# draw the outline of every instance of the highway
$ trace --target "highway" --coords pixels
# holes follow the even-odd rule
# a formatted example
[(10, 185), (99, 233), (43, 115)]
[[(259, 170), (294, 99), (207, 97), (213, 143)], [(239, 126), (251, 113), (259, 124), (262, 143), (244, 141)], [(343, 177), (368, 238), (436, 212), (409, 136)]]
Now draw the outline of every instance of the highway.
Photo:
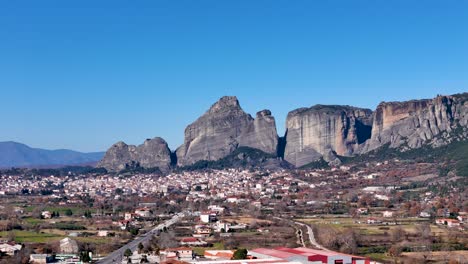
[(110, 264), (121, 263), (125, 257), (123, 255), (126, 249), (131, 249), (133, 253), (137, 248), (139, 243), (144, 244), (150, 240), (152, 236), (158, 234), (158, 232), (163, 230), (165, 226), (166, 228), (174, 224), (180, 220), (184, 215), (184, 213), (178, 213), (168, 220), (158, 225), (148, 232), (142, 235), (137, 236), (135, 239), (123, 246), (117, 250), (111, 253), (107, 256), (101, 259), (96, 263), (101, 264)]

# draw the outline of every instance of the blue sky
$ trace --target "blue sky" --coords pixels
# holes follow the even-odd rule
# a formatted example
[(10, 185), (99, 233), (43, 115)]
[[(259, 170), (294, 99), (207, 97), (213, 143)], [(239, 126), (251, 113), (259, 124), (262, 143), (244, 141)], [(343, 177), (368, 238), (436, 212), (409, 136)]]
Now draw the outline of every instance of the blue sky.
[(283, 134), (286, 114), (295, 108), (317, 104), (344, 104), (372, 108), (382, 101), (405, 100), (468, 91), (468, 1), (387, 1), (383, 0), (355, 1), (254, 1), (178, 1), (174, 0), (162, 1), (46, 1), (0, 1), (0, 86), (2, 98), (0, 105), (0, 141), (12, 140), (43, 148), (68, 148), (84, 151), (104, 150), (117, 141), (139, 144), (146, 138), (158, 136), (165, 138), (173, 149), (182, 143), (184, 128), (208, 109), (222, 95), (237, 95), (245, 111), (252, 114), (267, 107), (276, 118), (279, 133)]

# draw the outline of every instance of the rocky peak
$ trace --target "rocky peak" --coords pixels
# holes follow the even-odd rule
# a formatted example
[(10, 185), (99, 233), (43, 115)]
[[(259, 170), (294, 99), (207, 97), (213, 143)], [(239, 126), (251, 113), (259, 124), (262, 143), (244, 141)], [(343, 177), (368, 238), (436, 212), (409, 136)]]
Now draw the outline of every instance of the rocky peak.
[(240, 106), (239, 102), (236, 96), (225, 96), (221, 98), (216, 102), (216, 103), (211, 106), (208, 112), (213, 113), (222, 112), (232, 110), (242, 110)]
[(144, 168), (153, 168), (157, 167), (162, 171), (167, 171), (170, 167), (171, 161), (170, 157), (171, 153), (165, 140), (161, 138), (157, 137), (153, 139), (148, 139), (142, 144), (138, 146), (132, 145), (128, 145), (124, 142), (120, 141), (111, 146), (105, 155), (103, 159), (99, 162), (98, 167), (103, 167), (110, 171), (117, 171), (122, 170), (131, 165), (138, 165)]
[(262, 110), (256, 113), (256, 118), (272, 117), (271, 115), (271, 111), (266, 109), (264, 110)]
[[(235, 96), (226, 96), (221, 98), (206, 112), (194, 122), (188, 126), (185, 130), (184, 144), (178, 148), (176, 152), (178, 165), (183, 166), (192, 164), (200, 160), (217, 160), (226, 156), (231, 153), (240, 146), (247, 146), (255, 148), (262, 146), (261, 150), (275, 150), (277, 137), (276, 132), (276, 128), (272, 131), (271, 121), (268, 122), (267, 132), (264, 137), (259, 134), (264, 132), (263, 127), (264, 122), (255, 125), (255, 120), (248, 114), (244, 112)], [(261, 144), (253, 144), (253, 138), (264, 140)], [(272, 117), (267, 115), (267, 111), (263, 113), (267, 119)]]

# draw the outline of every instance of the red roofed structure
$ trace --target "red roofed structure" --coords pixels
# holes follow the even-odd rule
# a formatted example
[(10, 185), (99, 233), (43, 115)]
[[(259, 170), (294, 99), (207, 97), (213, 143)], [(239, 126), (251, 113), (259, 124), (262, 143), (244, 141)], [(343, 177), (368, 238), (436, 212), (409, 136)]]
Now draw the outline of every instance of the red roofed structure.
[(281, 247), (273, 249), (260, 248), (249, 251), (249, 254), (260, 259), (263, 258), (270, 258), (283, 259), (283, 260), (299, 262), (306, 264), (370, 264), (370, 259), (366, 257), (355, 256), (337, 252), (331, 251), (314, 249), (306, 248), (290, 248)]

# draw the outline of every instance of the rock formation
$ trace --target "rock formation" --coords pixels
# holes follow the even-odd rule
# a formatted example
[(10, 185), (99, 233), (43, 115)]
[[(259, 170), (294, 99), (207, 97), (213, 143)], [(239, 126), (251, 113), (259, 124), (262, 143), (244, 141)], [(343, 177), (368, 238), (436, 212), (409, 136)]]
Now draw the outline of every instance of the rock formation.
[(457, 135), (452, 135), (453, 130), (460, 128), (467, 127), (468, 121), (468, 105), (467, 101), (468, 93), (450, 96), (439, 96), (433, 99), (419, 100), (415, 100), (403, 102), (386, 102), (379, 104), (375, 112), (373, 122), (371, 139), (364, 144), (359, 152), (364, 153), (378, 148), (386, 144), (390, 144), (390, 147), (403, 150), (417, 148), (427, 145), (435, 147), (449, 143), (457, 136), (465, 137), (463, 134)]
[(176, 152), (179, 166), (189, 165), (201, 160), (217, 160), (226, 156), (231, 153), (240, 146), (246, 146), (259, 149), (268, 153), (276, 154), (277, 141), (278, 139), (274, 120), (269, 110), (260, 111), (257, 115), (255, 120), (248, 114), (242, 110), (236, 97), (232, 96), (224, 96), (217, 102), (203, 115), (185, 129), (185, 136), (183, 145), (178, 148)]
[[(223, 97), (205, 113), (185, 129), (184, 143), (176, 150), (177, 165), (182, 166), (190, 165), (201, 160), (218, 160), (227, 156), (240, 147), (244, 146), (257, 149), (270, 154), (277, 155), (298, 168), (321, 158), (332, 164), (338, 164), (340, 161), (337, 156), (351, 156), (366, 153), (388, 144), (389, 146), (403, 151), (424, 146), (440, 146), (458, 140), (468, 139), (468, 93), (449, 96), (439, 96), (433, 99), (381, 103), (374, 112), (370, 110), (348, 106), (318, 105), (308, 108), (300, 108), (289, 112), (286, 122), (286, 136), (279, 140), (274, 119), (269, 110), (259, 111), (254, 119), (242, 110), (236, 97), (230, 96)], [(108, 150), (98, 166), (114, 171), (137, 165), (146, 168), (158, 167), (163, 171), (167, 171), (171, 165), (171, 153), (165, 141), (161, 137), (145, 141), (141, 146), (126, 145), (122, 142), (117, 143)]]
[(254, 121), (250, 123), (245, 132), (240, 136), (239, 141), (239, 146), (246, 146), (258, 149), (264, 152), (272, 154), (276, 154), (278, 142), (278, 139), (275, 121), (269, 110), (264, 110), (257, 112), (256, 117)]
[(157, 137), (152, 139), (148, 139), (142, 144), (138, 146), (128, 145), (123, 142), (119, 142), (110, 147), (103, 158), (97, 166), (105, 168), (111, 171), (118, 171), (124, 169), (128, 166), (134, 166), (138, 165), (144, 168), (154, 168), (158, 167), (161, 171), (166, 171), (170, 168), (171, 162), (171, 153), (165, 140), (161, 138)]
[(327, 161), (333, 163), (339, 162), (334, 154), (345, 156), (349, 156), (353, 154), (360, 144), (367, 140), (370, 136), (372, 120), (372, 110), (359, 108), (348, 106), (333, 106), (317, 105), (310, 108), (302, 108), (294, 110), (288, 113), (286, 124), (286, 144), (284, 156), (285, 160), (298, 167), (302, 166), (319, 159), (323, 157)]

